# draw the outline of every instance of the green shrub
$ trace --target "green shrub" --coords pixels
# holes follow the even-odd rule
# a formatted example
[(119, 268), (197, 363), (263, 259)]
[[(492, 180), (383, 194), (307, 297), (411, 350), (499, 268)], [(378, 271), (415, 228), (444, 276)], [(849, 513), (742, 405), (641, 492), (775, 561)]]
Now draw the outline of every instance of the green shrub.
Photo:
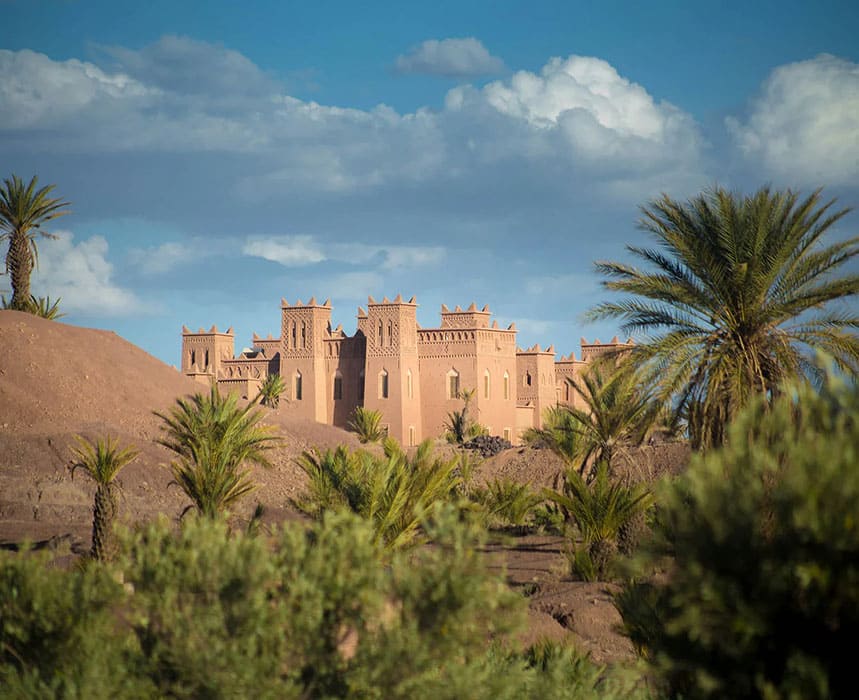
[(726, 447), (695, 459), (686, 475), (665, 488), (654, 527), (655, 535), (639, 562), (642, 575), (654, 569), (663, 573), (634, 583), (617, 600), (628, 635), (647, 655), (655, 671), (671, 691), (690, 697), (822, 698), (855, 696), (854, 649), (859, 629), (859, 389), (829, 376), (818, 393), (808, 386), (791, 387), (768, 407), (761, 402), (749, 407), (730, 428)]
[(431, 441), (424, 441), (410, 458), (394, 440), (386, 439), (384, 458), (359, 450), (351, 452), (343, 446), (323, 452), (316, 450), (305, 452), (296, 462), (309, 478), (307, 493), (292, 503), (311, 517), (319, 518), (331, 509), (347, 509), (372, 522), (375, 540), (388, 549), (412, 546), (424, 540), (420, 521), (435, 503), (457, 500), (461, 481), (458, 472), (461, 462), (456, 456), (448, 461), (433, 455)]
[(358, 435), (360, 443), (379, 442), (386, 436), (386, 432), (381, 426), (382, 416), (381, 412), (357, 406), (354, 411), (352, 420), (349, 423), (349, 428)]
[(67, 572), (49, 566), (47, 553), (26, 552), (15, 554), (0, 551), (0, 696), (21, 698), (42, 697), (87, 698), (134, 697), (141, 688), (126, 672), (125, 655), (130, 640), (117, 629), (114, 611), (123, 596), (123, 588), (108, 575), (106, 569), (96, 563)]
[(278, 408), (281, 395), (286, 391), (286, 385), (282, 377), (278, 374), (268, 374), (261, 384), (257, 398), (262, 405), (275, 409)]
[(644, 485), (632, 485), (609, 477), (607, 464), (603, 461), (597, 465), (594, 478), (589, 484), (577, 470), (571, 468), (566, 471), (561, 492), (548, 489), (544, 490), (544, 497), (558, 505), (567, 523), (575, 525), (582, 540), (581, 544), (571, 542), (568, 560), (571, 566), (571, 573), (585, 580), (606, 580), (619, 549), (618, 541), (621, 530), (640, 514), (651, 506), (654, 498)]
[(485, 489), (473, 491), (470, 496), (473, 500), (483, 506), (490, 522), (506, 526), (524, 526), (534, 510), (543, 500), (543, 496), (534, 492), (527, 484), (520, 484), (507, 479), (494, 479), (487, 484)]

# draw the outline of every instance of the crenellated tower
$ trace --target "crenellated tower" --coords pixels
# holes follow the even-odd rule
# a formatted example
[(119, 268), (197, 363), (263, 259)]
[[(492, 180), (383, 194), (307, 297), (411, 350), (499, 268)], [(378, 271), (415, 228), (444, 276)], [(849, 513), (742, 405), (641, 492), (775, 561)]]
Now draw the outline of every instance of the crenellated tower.
[(280, 374), (287, 387), (286, 395), (300, 415), (319, 422), (328, 422), (328, 394), (326, 390), (325, 346), (324, 342), (330, 333), (331, 308), (330, 299), (319, 305), (312, 296), (306, 305), (300, 300), (291, 306), (285, 299), (281, 299), (281, 329)]
[(234, 348), (234, 334), (232, 326), (225, 332), (220, 332), (214, 324), (208, 332), (201, 328), (196, 332), (189, 330), (186, 326), (182, 326), (182, 355), (180, 364), (182, 373), (202, 383), (208, 384), (220, 376), (223, 361), (233, 358)]
[(385, 297), (380, 303), (369, 297), (366, 315), (358, 319), (359, 329), (366, 338), (366, 358), (364, 396), (363, 407), (381, 412), (389, 434), (405, 445), (414, 445), (422, 440), (421, 407), (416, 310), (417, 305), (413, 296), (408, 302), (399, 295), (392, 301)]

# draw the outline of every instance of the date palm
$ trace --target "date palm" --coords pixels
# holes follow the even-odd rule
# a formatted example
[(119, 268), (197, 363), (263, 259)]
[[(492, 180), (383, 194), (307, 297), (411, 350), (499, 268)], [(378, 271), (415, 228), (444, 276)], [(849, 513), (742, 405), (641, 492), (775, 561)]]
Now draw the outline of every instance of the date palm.
[(262, 405), (275, 409), (279, 406), (280, 397), (286, 389), (285, 383), (282, 377), (278, 374), (268, 374), (262, 383), (259, 390), (258, 399)]
[(11, 275), (12, 297), (9, 308), (27, 311), (31, 300), (30, 279), (32, 271), (38, 262), (37, 235), (47, 238), (57, 237), (41, 229), (42, 224), (69, 213), (65, 208), (69, 203), (49, 196), (55, 185), (50, 185), (37, 189), (37, 177), (33, 177), (27, 186), (17, 175), (13, 175), (0, 185), (0, 242), (9, 241), (5, 261), (5, 270)]
[(91, 557), (103, 561), (112, 558), (115, 549), (112, 529), (118, 508), (118, 495), (121, 488), (116, 478), (121, 470), (138, 456), (139, 451), (132, 447), (119, 449), (117, 442), (109, 437), (92, 442), (80, 436), (76, 436), (78, 446), (73, 449), (73, 463), (70, 468), (73, 476), (77, 469), (82, 469), (97, 485), (94, 499)]
[(243, 468), (246, 463), (267, 467), (271, 466), (266, 454), (276, 440), (269, 427), (260, 424), (264, 414), (251, 403), (241, 408), (235, 394), (222, 395), (213, 383), (208, 394), (197, 393), (189, 399), (179, 398), (169, 413), (155, 413), (163, 422), (163, 435), (156, 441), (177, 454), (178, 459), (170, 465), (175, 482), (193, 502), (189, 508), (196, 508), (201, 515), (213, 518), (228, 511), (239, 499), (255, 488), (248, 469)]
[(833, 211), (834, 200), (822, 204), (820, 189), (803, 199), (793, 191), (773, 191), (766, 187), (750, 196), (742, 196), (717, 187), (680, 204), (666, 195), (642, 208), (641, 228), (655, 240), (657, 248), (627, 247), (630, 253), (648, 266), (645, 270), (622, 262), (598, 262), (595, 268), (609, 279), (602, 283), (609, 290), (627, 293), (627, 298), (598, 305), (588, 314), (595, 319), (622, 319), (624, 330), (649, 334), (632, 352), (653, 374), (663, 400), (671, 399), (686, 418), (693, 446), (706, 447), (723, 443), (726, 423), (754, 396), (776, 397), (784, 380), (813, 374), (812, 354), (819, 350), (831, 355), (842, 370), (854, 374), (859, 366), (859, 316), (845, 302), (859, 292), (859, 275), (840, 269), (859, 253), (859, 237), (826, 244), (824, 234), (850, 210)]

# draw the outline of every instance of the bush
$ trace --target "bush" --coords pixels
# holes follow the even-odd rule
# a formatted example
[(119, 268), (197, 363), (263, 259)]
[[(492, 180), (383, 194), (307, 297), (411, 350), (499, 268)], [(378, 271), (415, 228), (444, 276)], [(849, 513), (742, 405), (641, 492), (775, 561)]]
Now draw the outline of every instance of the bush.
[(628, 634), (647, 655), (656, 673), (671, 691), (689, 697), (845, 697), (855, 695), (854, 647), (859, 631), (859, 389), (829, 376), (818, 393), (808, 386), (792, 387), (768, 407), (761, 402), (747, 409), (729, 429), (727, 447), (695, 459), (687, 474), (665, 488), (654, 527), (655, 535), (638, 563), (641, 574), (653, 569), (664, 573), (634, 583), (616, 600)]
[(534, 492), (527, 484), (520, 484), (507, 479), (494, 479), (483, 489), (473, 491), (470, 495), (473, 500), (483, 506), (490, 522), (494, 522), (506, 526), (524, 526), (534, 510), (543, 500), (543, 496)]
[(636, 518), (650, 507), (653, 501), (651, 493), (644, 485), (631, 485), (609, 477), (607, 464), (603, 462), (597, 465), (594, 479), (589, 483), (575, 468), (566, 470), (561, 491), (545, 489), (542, 495), (559, 507), (566, 523), (575, 525), (582, 542), (571, 541), (568, 557), (572, 574), (587, 581), (606, 580), (619, 550), (620, 533)]
[(377, 542), (389, 549), (416, 545), (422, 541), (421, 520), (435, 503), (457, 500), (461, 480), (458, 474), (462, 462), (457, 458), (446, 460), (433, 456), (431, 441), (426, 441), (417, 448), (413, 456), (409, 457), (394, 440), (388, 438), (385, 442), (385, 457), (381, 458), (359, 449), (353, 452), (342, 446), (334, 450), (304, 452), (296, 463), (309, 476), (308, 491), (292, 504), (312, 517), (319, 518), (328, 510), (347, 509), (371, 521)]
[(353, 418), (349, 423), (349, 428), (358, 435), (360, 443), (379, 442), (387, 435), (381, 424), (382, 416), (381, 412), (364, 408), (359, 406), (354, 409)]

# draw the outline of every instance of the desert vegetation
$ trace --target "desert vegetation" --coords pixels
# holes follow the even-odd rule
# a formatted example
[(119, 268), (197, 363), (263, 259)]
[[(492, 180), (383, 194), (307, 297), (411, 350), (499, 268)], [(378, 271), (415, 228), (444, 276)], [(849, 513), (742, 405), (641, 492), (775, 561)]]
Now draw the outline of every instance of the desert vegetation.
[[(252, 467), (268, 468), (282, 442), (264, 423), (282, 390), (273, 383), (247, 404), (212, 387), (156, 413), (162, 425), (157, 441), (175, 456), (166, 467), (190, 503), (178, 525), (164, 520), (116, 528), (118, 473), (137, 453), (109, 439), (80, 440), (71, 462), (96, 482), (91, 562), (65, 570), (49, 565), (49, 552), (0, 553), (0, 685), (15, 697), (325, 697), (396, 698), (845, 697), (852, 693), (849, 658), (859, 627), (859, 441), (858, 320), (842, 303), (859, 292), (859, 278), (842, 267), (859, 252), (859, 238), (826, 245), (822, 236), (844, 215), (819, 199), (765, 189), (746, 197), (716, 188), (682, 204), (665, 197), (644, 207), (642, 224), (659, 248), (629, 248), (652, 272), (623, 263), (598, 263), (608, 289), (627, 294), (624, 300), (599, 304), (593, 315), (623, 319), (628, 329), (655, 333), (594, 365), (571, 383), (580, 407), (551, 408), (541, 429), (528, 432), (526, 441), (559, 455), (564, 467), (551, 488), (497, 476), (479, 483), (475, 477), (485, 465), (466, 447), (481, 430), (469, 412), (470, 393), (462, 393), (463, 408), (448, 415), (448, 439), (407, 449), (383, 434), (381, 413), (358, 408), (351, 424), (363, 446), (305, 450), (297, 461), (307, 488), (288, 503), (297, 520), (263, 527), (235, 528), (236, 506), (256, 488)], [(516, 588), (487, 554), (489, 545), (536, 531), (551, 534), (560, 549), (558, 579), (609, 593), (639, 659), (633, 664), (599, 665), (567, 640), (517, 641), (538, 581)], [(655, 432), (690, 441), (696, 452), (684, 474), (648, 481), (618, 467), (635, 460)], [(55, 215), (64, 204), (13, 179), (5, 189), (41, 201)], [(16, 309), (30, 291), (18, 285)]]

